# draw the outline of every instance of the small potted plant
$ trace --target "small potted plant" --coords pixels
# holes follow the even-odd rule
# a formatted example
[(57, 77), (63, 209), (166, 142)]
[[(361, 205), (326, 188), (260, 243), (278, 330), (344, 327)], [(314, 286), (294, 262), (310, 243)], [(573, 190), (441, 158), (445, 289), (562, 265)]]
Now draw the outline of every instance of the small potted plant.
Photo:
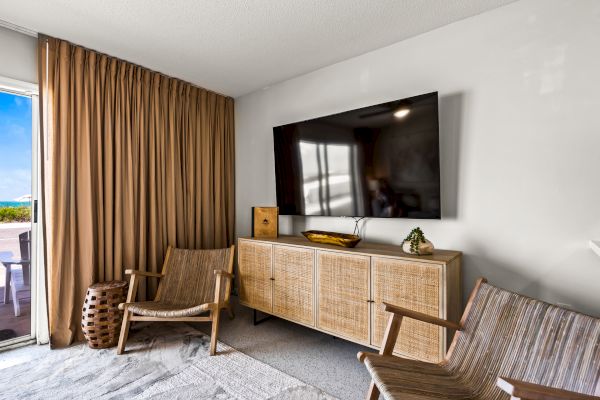
[(402, 250), (407, 253), (411, 254), (422, 255), (429, 255), (433, 254), (434, 245), (430, 241), (426, 239), (422, 230), (418, 227), (411, 231), (404, 241), (402, 246)]

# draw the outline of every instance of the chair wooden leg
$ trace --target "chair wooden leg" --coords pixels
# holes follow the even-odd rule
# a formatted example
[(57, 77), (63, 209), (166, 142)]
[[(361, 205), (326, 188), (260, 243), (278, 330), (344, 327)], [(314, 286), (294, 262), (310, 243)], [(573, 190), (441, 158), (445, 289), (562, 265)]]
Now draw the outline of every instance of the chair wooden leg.
[(23, 281), (25, 286), (30, 286), (31, 282), (30, 271), (31, 273), (31, 264), (29, 263), (23, 263), (22, 266)]
[(124, 317), (122, 323), (121, 329), (118, 346), (117, 349), (117, 354), (119, 355), (123, 354), (126, 343), (128, 336), (130, 324), (130, 317), (131, 313), (126, 309), (124, 312)]
[(230, 304), (229, 304), (227, 309), (228, 311), (229, 319), (233, 320), (235, 317), (235, 316), (232, 305)]
[(5, 281), (4, 300), (4, 304), (8, 304), (10, 296), (11, 292), (10, 286), (11, 276), (11, 266), (9, 265), (4, 265), (5, 271)]
[(12, 275), (11, 278), (10, 287), (13, 304), (14, 312), (15, 317), (19, 317), (21, 314), (19, 301), (17, 295), (17, 287), (16, 283), (14, 279), (14, 275)]
[(215, 309), (217, 310), (212, 312), (213, 316), (211, 335), (210, 348), (209, 354), (212, 356), (216, 354), (217, 339), (218, 333), (219, 321), (220, 311), (218, 307)]
[(375, 384), (374, 381), (371, 381), (371, 382), (368, 393), (367, 394), (366, 400), (378, 400), (379, 398), (379, 394), (380, 394), (379, 390)]

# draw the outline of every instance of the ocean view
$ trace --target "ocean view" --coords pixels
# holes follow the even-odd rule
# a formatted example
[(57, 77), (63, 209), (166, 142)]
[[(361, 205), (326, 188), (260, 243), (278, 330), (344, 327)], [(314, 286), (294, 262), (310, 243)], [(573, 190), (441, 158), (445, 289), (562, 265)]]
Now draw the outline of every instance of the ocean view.
[(0, 207), (22, 207), (24, 206), (29, 207), (31, 206), (31, 202), (29, 201), (24, 202), (12, 201), (0, 201)]

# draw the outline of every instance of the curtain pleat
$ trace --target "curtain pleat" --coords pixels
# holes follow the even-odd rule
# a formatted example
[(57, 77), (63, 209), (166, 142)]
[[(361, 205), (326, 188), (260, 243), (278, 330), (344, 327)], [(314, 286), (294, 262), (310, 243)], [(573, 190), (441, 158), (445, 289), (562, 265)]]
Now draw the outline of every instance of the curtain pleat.
[[(168, 245), (184, 248), (222, 248), (233, 243), (234, 205), (234, 144), (233, 99), (194, 86), (124, 61), (58, 39), (42, 37), (39, 43), (39, 54), (48, 64), (40, 63), (40, 79), (42, 90), (44, 137), (44, 187), (46, 222), (46, 265), (48, 273), (49, 320), (52, 347), (61, 347), (82, 338), (80, 323), (82, 304), (87, 287), (94, 282), (125, 278), (124, 270), (128, 268), (159, 272)], [(157, 289), (157, 280), (153, 278), (139, 284), (139, 300), (152, 299)]]

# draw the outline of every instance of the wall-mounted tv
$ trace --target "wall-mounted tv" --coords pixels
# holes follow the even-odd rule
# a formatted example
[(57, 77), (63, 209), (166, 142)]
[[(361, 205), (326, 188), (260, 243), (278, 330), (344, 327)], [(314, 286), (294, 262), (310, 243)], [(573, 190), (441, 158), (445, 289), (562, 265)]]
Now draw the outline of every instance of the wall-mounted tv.
[(305, 121), (273, 127), (275, 157), (277, 204), (281, 215), (346, 216), (428, 219), (441, 218), (438, 101), (438, 94), (434, 92)]

